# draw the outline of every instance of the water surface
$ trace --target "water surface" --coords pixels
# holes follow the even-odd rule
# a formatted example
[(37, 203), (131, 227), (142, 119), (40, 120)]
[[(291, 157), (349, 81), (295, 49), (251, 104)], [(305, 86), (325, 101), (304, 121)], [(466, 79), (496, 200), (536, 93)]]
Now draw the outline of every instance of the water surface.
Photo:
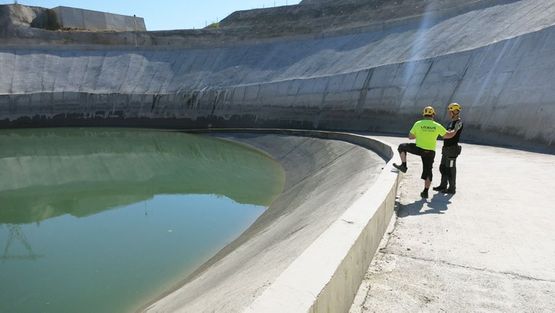
[(280, 166), (264, 154), (237, 144), (209, 137), (172, 132), (102, 129), (50, 129), (46, 130), (0, 130), (0, 312), (130, 312), (175, 284), (244, 231), (264, 210), (282, 189), (284, 176)]

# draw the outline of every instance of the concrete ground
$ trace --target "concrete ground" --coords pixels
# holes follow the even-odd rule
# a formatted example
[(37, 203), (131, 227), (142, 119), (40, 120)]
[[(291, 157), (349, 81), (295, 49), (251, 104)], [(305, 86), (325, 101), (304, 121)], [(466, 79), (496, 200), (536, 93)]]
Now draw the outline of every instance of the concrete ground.
[[(378, 312), (555, 312), (555, 202), (550, 197), (555, 191), (555, 155), (541, 154), (479, 145), (463, 144), (462, 153), (458, 160), (458, 179), (457, 193), (452, 196), (431, 192), (428, 200), (422, 200), (419, 195), (424, 185), (420, 179), (421, 167), (419, 157), (409, 155), (408, 161), (409, 171), (403, 175), (399, 189), (397, 214), (368, 271), (349, 313)], [(438, 169), (440, 157), (438, 152), (434, 166), (434, 187), (438, 184), (440, 176)], [(397, 137), (377, 137), (396, 145), (409, 140)]]

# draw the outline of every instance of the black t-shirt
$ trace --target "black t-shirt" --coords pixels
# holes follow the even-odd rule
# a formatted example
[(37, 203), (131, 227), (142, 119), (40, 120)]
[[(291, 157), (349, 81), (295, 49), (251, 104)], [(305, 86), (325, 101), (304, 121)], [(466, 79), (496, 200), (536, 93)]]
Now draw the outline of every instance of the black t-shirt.
[(451, 138), (447, 139), (444, 140), (444, 146), (453, 146), (458, 144), (459, 142), (460, 136), (462, 132), (463, 128), (463, 124), (461, 120), (459, 118), (458, 120), (452, 121), (449, 124), (446, 129), (449, 130), (454, 130), (457, 132), (455, 136)]

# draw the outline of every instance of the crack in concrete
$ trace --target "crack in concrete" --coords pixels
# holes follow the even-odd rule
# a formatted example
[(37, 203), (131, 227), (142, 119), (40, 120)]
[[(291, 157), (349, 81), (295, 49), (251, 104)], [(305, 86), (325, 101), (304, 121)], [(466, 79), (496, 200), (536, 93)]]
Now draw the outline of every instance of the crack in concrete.
[(480, 268), (458, 264), (457, 264), (442, 260), (437, 260), (431, 259), (400, 254), (395, 253), (387, 251), (387, 247), (377, 252), (383, 254), (392, 255), (425, 262), (437, 263), (453, 267), (461, 268), (469, 270), (484, 272), (492, 274), (497, 274), (502, 275), (513, 276), (518, 279), (534, 281), (541, 282), (555, 283), (555, 280), (543, 279), (533, 277), (511, 272), (497, 271), (485, 268)]

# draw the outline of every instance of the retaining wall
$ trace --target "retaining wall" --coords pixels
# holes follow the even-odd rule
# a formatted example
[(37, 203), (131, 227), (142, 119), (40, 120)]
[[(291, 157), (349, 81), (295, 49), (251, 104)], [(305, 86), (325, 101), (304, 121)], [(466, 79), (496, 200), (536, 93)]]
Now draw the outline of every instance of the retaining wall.
[(101, 30), (122, 31), (146, 31), (144, 19), (140, 17), (122, 15), (96, 11), (60, 6), (51, 9), (56, 13), (60, 27), (97, 31)]
[(267, 42), (226, 45), (210, 48), (142, 48), (90, 46), (0, 47), (0, 127), (75, 125), (148, 126), (190, 128), (209, 127), (279, 127), (357, 130), (406, 133), (425, 105), (434, 104), (439, 112), (451, 101), (461, 102), (466, 125), (464, 139), (483, 143), (500, 144), (554, 151), (555, 89), (551, 85), (555, 64), (555, 4), (546, 0), (524, 0), (471, 11), (454, 17), (423, 19), (419, 26), (412, 23), (399, 25), (380, 31), (369, 31), (317, 38), (282, 38)]

